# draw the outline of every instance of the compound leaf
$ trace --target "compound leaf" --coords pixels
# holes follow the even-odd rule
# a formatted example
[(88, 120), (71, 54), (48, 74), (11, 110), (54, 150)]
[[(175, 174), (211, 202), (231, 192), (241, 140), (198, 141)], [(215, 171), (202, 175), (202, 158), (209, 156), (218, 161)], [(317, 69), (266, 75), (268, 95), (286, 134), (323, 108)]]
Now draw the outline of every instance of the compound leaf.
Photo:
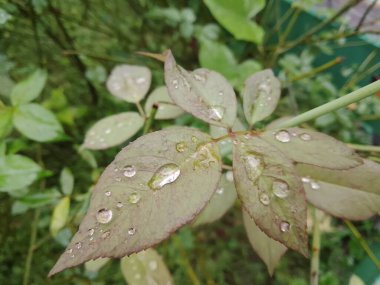
[(216, 189), (221, 175), (221, 163), (217, 145), (211, 141), (211, 137), (195, 129), (180, 127), (150, 133), (138, 139), (124, 148), (102, 174), (93, 192), (88, 211), (75, 235), (67, 248), (49, 274), (52, 275), (65, 269), (99, 257), (120, 257), (137, 252), (157, 244), (183, 225), (188, 223), (204, 208)]
[(220, 126), (231, 127), (235, 121), (237, 104), (236, 100), (236, 96), (233, 89), (223, 76), (216, 72), (204, 68), (198, 69), (192, 72), (187, 71), (177, 64), (171, 52), (169, 51), (166, 58), (165, 65), (165, 80), (168, 90), (170, 96), (176, 104), (187, 112), (202, 120), (211, 124)]
[(47, 71), (40, 69), (38, 69), (26, 79), (15, 85), (12, 91), (10, 97), (13, 106), (18, 105), (25, 104), (37, 98), (41, 93), (46, 83), (47, 77)]

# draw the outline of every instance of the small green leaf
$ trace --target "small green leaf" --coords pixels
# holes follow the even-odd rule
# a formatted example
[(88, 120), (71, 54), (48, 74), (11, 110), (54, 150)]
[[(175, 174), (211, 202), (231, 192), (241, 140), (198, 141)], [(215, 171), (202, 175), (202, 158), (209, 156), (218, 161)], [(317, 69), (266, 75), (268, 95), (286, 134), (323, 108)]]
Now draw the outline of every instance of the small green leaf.
[(251, 19), (265, 7), (265, 0), (238, 0), (234, 1), (224, 0), (205, 0), (205, 3), (210, 10), (212, 14), (224, 28), (226, 28), (236, 39), (250, 41), (259, 44), (263, 42), (264, 30)]
[(27, 157), (14, 154), (16, 155), (9, 155), (4, 157), (0, 157), (0, 192), (9, 192), (13, 190), (17, 190), (28, 186), (36, 180), (41, 169), (39, 165), (34, 162), (34, 161)]
[(149, 96), (145, 104), (145, 112), (148, 116), (151, 112), (152, 107), (154, 104), (158, 104), (158, 108), (155, 117), (156, 120), (171, 119), (176, 118), (185, 112), (180, 108), (174, 104), (168, 93), (166, 86), (162, 86), (155, 89)]
[(305, 256), (308, 256), (308, 252), (306, 226), (306, 201), (302, 183), (296, 172), (292, 161), (288, 158), (280, 151), (262, 139), (258, 137), (247, 135), (239, 135), (235, 137), (234, 148), (233, 171), (235, 184), (239, 198), (242, 202), (243, 207), (254, 220), (257, 226), (267, 235), (273, 239), (280, 242), (286, 246), (300, 252)]
[(18, 105), (25, 104), (37, 98), (41, 93), (46, 83), (47, 77), (47, 72), (44, 70), (38, 69), (26, 79), (15, 85), (11, 93), (11, 101), (13, 105)]
[(74, 185), (74, 178), (72, 173), (70, 169), (66, 167), (61, 171), (60, 178), (60, 183), (61, 189), (64, 194), (69, 196), (72, 193)]
[(277, 106), (280, 96), (281, 92), (281, 88), (280, 81), (275, 77), (271, 69), (267, 69), (256, 73), (249, 77), (245, 82), (245, 87), (243, 91), (244, 111), (245, 116), (248, 122), (252, 125), (259, 121), (260, 121), (271, 115)]
[(50, 233), (51, 233), (54, 238), (62, 228), (66, 225), (67, 219), (69, 215), (70, 205), (70, 199), (67, 195), (66, 197), (62, 198), (54, 208), (50, 224)]
[(343, 143), (325, 134), (306, 129), (296, 128), (290, 128), (288, 129), (273, 131), (267, 131), (261, 134), (260, 137), (283, 153), (289, 158), (298, 163), (303, 163), (333, 169), (348, 169), (362, 164), (362, 159)]
[(5, 107), (1, 107), (0, 105), (0, 139), (4, 138), (5, 136), (9, 134), (12, 129), (12, 116), (13, 112), (12, 108)]
[(205, 69), (198, 69), (192, 72), (188, 72), (180, 66), (176, 64), (175, 60), (171, 52), (169, 51), (166, 58), (165, 65), (165, 80), (168, 90), (170, 96), (177, 105), (198, 118), (213, 125), (228, 127), (233, 125), (236, 117), (236, 111), (237, 105), (236, 100), (236, 96), (233, 89), (223, 76), (216, 72)]
[(169, 271), (167, 268), (165, 263), (160, 255), (153, 249), (148, 249), (138, 253), (122, 259), (120, 264), (122, 273), (125, 279), (129, 285), (149, 285), (158, 284), (169, 285), (173, 284), (173, 281)]
[(219, 183), (219, 185), (216, 191), (212, 197), (209, 203), (202, 211), (197, 217), (194, 221), (192, 225), (197, 226), (204, 224), (212, 223), (220, 219), (233, 205), (237, 198), (236, 191), (233, 181), (229, 181), (226, 177), (226, 175), (223, 175)]
[(85, 267), (86, 271), (93, 272), (97, 272), (108, 263), (111, 259), (109, 258), (98, 258), (100, 259), (92, 260), (91, 260), (85, 263)]
[(64, 133), (62, 127), (56, 118), (54, 114), (50, 111), (37, 104), (31, 103), (30, 104), (22, 105), (17, 108), (14, 113), (14, 124), (17, 130), (30, 139), (41, 142), (51, 141), (58, 138)]
[(112, 147), (120, 144), (124, 142), (128, 139), (135, 135), (144, 124), (144, 120), (138, 113), (134, 112), (126, 112), (106, 117), (97, 122), (88, 130), (86, 134), (85, 139), (83, 146), (88, 149), (104, 149)]
[(263, 232), (260, 229), (255, 223), (248, 213), (243, 209), (243, 215), (244, 225), (250, 242), (253, 248), (257, 254), (263, 261), (266, 265), (270, 275), (273, 275), (275, 269), (284, 253), (286, 252), (287, 248), (282, 244), (274, 240), (269, 237)]
[(127, 65), (117, 65), (112, 71), (108, 79), (106, 84), (108, 89), (111, 94), (125, 101), (132, 103), (136, 103), (140, 101), (144, 98), (148, 91), (151, 83), (151, 72), (148, 68), (143, 66)]
[[(211, 141), (211, 137), (197, 130), (183, 127), (174, 127), (144, 135), (123, 149), (105, 170), (99, 179), (92, 194), (91, 201), (86, 215), (82, 221), (79, 229), (68, 246), (68, 250), (72, 254), (63, 253), (58, 261), (49, 274), (52, 275), (65, 269), (99, 257), (120, 257), (134, 253), (150, 247), (165, 239), (172, 233), (183, 225), (188, 223), (204, 208), (216, 189), (221, 175), (221, 161), (217, 145)], [(76, 243), (81, 245), (80, 252), (77, 248)]]

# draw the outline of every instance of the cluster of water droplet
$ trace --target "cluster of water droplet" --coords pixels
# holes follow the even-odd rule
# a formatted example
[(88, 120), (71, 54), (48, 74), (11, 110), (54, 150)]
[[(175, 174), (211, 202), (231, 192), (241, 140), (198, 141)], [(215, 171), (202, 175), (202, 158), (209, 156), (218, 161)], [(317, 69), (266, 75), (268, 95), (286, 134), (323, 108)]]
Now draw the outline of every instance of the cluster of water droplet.
[(302, 177), (302, 182), (305, 184), (310, 184), (310, 188), (314, 190), (319, 190), (321, 187), (319, 183), (315, 181), (308, 177)]
[[(296, 136), (298, 135), (294, 133), (291, 134), (289, 131), (285, 130), (280, 130), (274, 134), (276, 140), (281, 141), (279, 142), (285, 143), (290, 142), (292, 138), (292, 136)], [(306, 133), (303, 133), (297, 136), (303, 141), (310, 141), (312, 138), (310, 134)]]

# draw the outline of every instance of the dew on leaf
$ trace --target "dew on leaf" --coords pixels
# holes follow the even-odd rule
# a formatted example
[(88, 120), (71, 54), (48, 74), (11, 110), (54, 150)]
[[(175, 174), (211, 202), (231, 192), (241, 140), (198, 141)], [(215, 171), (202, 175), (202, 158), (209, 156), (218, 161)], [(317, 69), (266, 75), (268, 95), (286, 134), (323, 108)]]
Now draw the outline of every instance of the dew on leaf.
[(110, 234), (110, 230), (106, 231), (102, 234), (101, 238), (102, 236), (102, 239), (105, 239), (109, 237), (111, 233)]
[(172, 85), (173, 85), (175, 89), (178, 89), (179, 85), (179, 83), (177, 79), (175, 79), (172, 81)]
[(315, 181), (311, 181), (310, 183), (310, 187), (314, 190), (319, 190), (320, 188), (320, 184)]
[(181, 152), (181, 153), (185, 151), (187, 148), (187, 146), (185, 142), (180, 142), (176, 144), (176, 148), (177, 152)]
[(310, 183), (311, 181), (312, 180), (308, 177), (302, 177), (302, 182), (305, 183)]
[(135, 81), (137, 84), (142, 84), (146, 82), (146, 78), (142, 77), (137, 78)]
[(130, 203), (135, 204), (139, 202), (141, 198), (141, 195), (139, 193), (133, 192), (135, 193), (130, 194), (128, 198), (128, 200)]
[(276, 133), (275, 134), (276, 141), (277, 140), (281, 142), (285, 142), (283, 143), (289, 142), (291, 138), (289, 132), (285, 130), (281, 130)]
[(198, 138), (194, 136), (192, 136), (191, 139), (193, 143), (197, 143), (198, 142)]
[(73, 252), (73, 249), (69, 248), (71, 249), (67, 249), (66, 251), (69, 255), (70, 254)]
[(132, 236), (133, 235), (135, 234), (136, 230), (135, 228), (129, 228), (128, 231), (128, 235)]
[(260, 202), (264, 205), (267, 206), (270, 204), (270, 199), (268, 195), (269, 194), (263, 193), (261, 193), (259, 197)]
[(252, 181), (255, 181), (261, 174), (263, 170), (263, 167), (262, 162), (260, 158), (252, 154), (249, 154), (243, 157), (243, 158), (248, 178)]
[(180, 170), (178, 166), (179, 165), (173, 164), (175, 163), (170, 163), (162, 166), (156, 171), (148, 183), (148, 185), (152, 190), (156, 190), (160, 189), (164, 186), (173, 182), (176, 181), (180, 174)]
[(227, 171), (226, 174), (226, 178), (229, 182), (233, 182), (234, 181), (233, 172), (231, 171)]
[(123, 170), (124, 170), (123, 175), (126, 177), (130, 178), (136, 175), (136, 167), (132, 165), (127, 165), (129, 166), (125, 166)]
[(196, 151), (196, 153), (192, 156), (195, 158), (194, 165), (194, 169), (198, 168), (199, 167), (209, 167), (212, 163), (216, 163), (218, 160), (217, 155), (213, 152), (212, 147), (210, 143), (206, 144), (204, 144), (199, 146)]
[(148, 265), (150, 270), (155, 271), (157, 269), (158, 265), (156, 261), (154, 260), (153, 260), (149, 262)]
[(288, 196), (289, 192), (289, 188), (287, 183), (280, 181), (274, 181), (272, 187), (273, 192), (277, 197), (281, 198), (285, 198)]
[(304, 133), (300, 135), (300, 137), (303, 141), (307, 141), (311, 140), (311, 135), (306, 133)]
[(106, 224), (110, 222), (112, 218), (113, 214), (111, 210), (104, 208), (103, 208), (99, 210), (96, 215), (96, 218), (99, 223)]
[(206, 81), (206, 77), (203, 75), (199, 75), (201, 74), (194, 73), (193, 75), (194, 79), (201, 82), (205, 82)]
[(263, 82), (259, 84), (258, 89), (260, 91), (264, 93), (269, 94), (272, 92), (271, 86), (266, 82)]
[(95, 230), (92, 228), (88, 230), (88, 235), (91, 236), (94, 234)]
[(216, 191), (217, 194), (222, 195), (224, 192), (224, 188), (223, 187), (219, 187)]
[(106, 191), (108, 192), (105, 192), (105, 196), (110, 197), (111, 196), (111, 192), (110, 191)]
[(110, 134), (112, 130), (109, 128), (107, 129), (106, 129), (104, 133), (106, 134)]
[(82, 243), (81, 242), (77, 242), (75, 245), (76, 248), (79, 249), (82, 247)]
[(122, 208), (123, 206), (122, 202), (117, 202), (116, 207), (118, 208)]
[(290, 224), (287, 222), (286, 221), (282, 221), (280, 224), (280, 231), (283, 232), (288, 232), (290, 229)]
[(219, 96), (223, 96), (224, 94), (224, 92), (223, 91), (219, 91), (218, 94)]
[(212, 120), (219, 121), (223, 119), (223, 117), (225, 110), (223, 107), (219, 106), (211, 106), (208, 110), (208, 118)]

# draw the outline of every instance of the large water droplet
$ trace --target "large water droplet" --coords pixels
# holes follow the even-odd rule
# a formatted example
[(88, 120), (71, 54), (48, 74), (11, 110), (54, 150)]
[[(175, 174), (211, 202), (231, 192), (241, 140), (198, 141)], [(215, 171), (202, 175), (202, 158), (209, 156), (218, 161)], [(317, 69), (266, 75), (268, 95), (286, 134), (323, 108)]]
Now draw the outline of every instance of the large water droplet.
[(132, 165), (127, 165), (129, 166), (125, 166), (123, 170), (124, 170), (123, 175), (126, 177), (130, 178), (136, 175), (136, 167)]
[(227, 171), (226, 174), (226, 178), (229, 182), (233, 182), (234, 181), (233, 172), (231, 171)]
[(128, 235), (132, 236), (133, 235), (136, 233), (136, 229), (134, 228), (129, 228), (128, 231)]
[(208, 110), (208, 118), (212, 120), (218, 121), (222, 120), (225, 110), (223, 107), (219, 106), (211, 106)]
[(319, 190), (320, 188), (320, 184), (319, 183), (315, 181), (311, 181), (310, 183), (310, 187), (314, 190)]
[(285, 143), (290, 141), (291, 138), (289, 132), (285, 130), (282, 130), (278, 131), (275, 135), (275, 137), (278, 141), (283, 142)]
[(280, 181), (274, 181), (272, 187), (273, 192), (277, 197), (281, 198), (285, 198), (288, 196), (289, 192), (289, 188), (287, 183)]
[(193, 164), (193, 168), (194, 170), (201, 167), (207, 168), (208, 167), (212, 164), (217, 162), (218, 158), (214, 152), (212, 148), (212, 143), (209, 143), (205, 144), (199, 145), (196, 151), (192, 157), (195, 159)]
[(219, 187), (216, 191), (217, 194), (222, 195), (223, 194), (225, 189), (223, 187)]
[(156, 190), (160, 189), (164, 186), (175, 181), (176, 181), (180, 174), (180, 171), (179, 166), (173, 163), (169, 163), (162, 166), (157, 170), (148, 183), (148, 185), (152, 190)]
[(286, 221), (282, 221), (280, 224), (280, 231), (283, 232), (288, 232), (290, 229), (290, 224), (287, 222)]
[(180, 142), (176, 144), (176, 148), (177, 152), (181, 152), (180, 153), (184, 152), (187, 148), (187, 146), (185, 142)]
[(148, 265), (150, 270), (155, 271), (157, 269), (158, 265), (156, 261), (154, 260), (153, 260), (149, 262)]
[(260, 202), (264, 205), (266, 206), (270, 204), (270, 199), (268, 195), (269, 194), (263, 193), (261, 193), (259, 197)]
[(305, 141), (307, 141), (311, 140), (311, 135), (306, 133), (304, 133), (300, 135), (300, 138)]
[(135, 204), (139, 202), (141, 198), (141, 195), (139, 193), (133, 192), (135, 193), (130, 194), (128, 198), (128, 200), (130, 203)]
[(96, 218), (99, 223), (105, 224), (110, 222), (112, 218), (113, 214), (111, 210), (104, 208), (103, 208), (99, 210), (96, 215)]
[(245, 165), (246, 172), (248, 177), (251, 181), (254, 181), (261, 175), (264, 168), (262, 163), (261, 158), (252, 154), (249, 154), (244, 157), (243, 157)]

